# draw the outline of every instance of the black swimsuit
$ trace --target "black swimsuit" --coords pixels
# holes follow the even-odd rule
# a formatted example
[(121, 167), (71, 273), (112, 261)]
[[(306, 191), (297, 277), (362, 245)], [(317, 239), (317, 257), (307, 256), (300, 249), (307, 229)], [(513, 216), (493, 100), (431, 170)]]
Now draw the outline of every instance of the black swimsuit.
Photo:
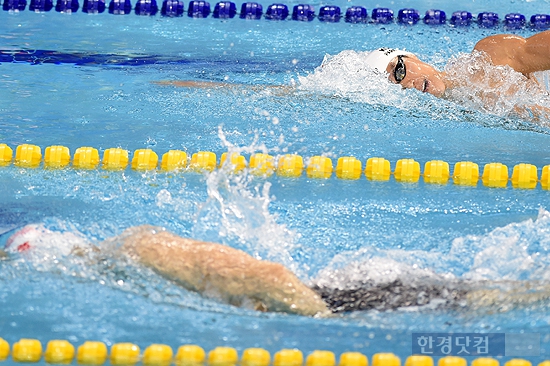
[(372, 309), (381, 310), (388, 310), (403, 307), (428, 305), (432, 301), (436, 300), (437, 306), (447, 307), (460, 306), (461, 300), (464, 300), (469, 288), (465, 283), (450, 282), (415, 283), (405, 284), (400, 280), (394, 281), (382, 284), (366, 283), (361, 285), (342, 289), (325, 287), (313, 286), (312, 289), (320, 295), (332, 312), (336, 313), (353, 311), (358, 310), (368, 310)]

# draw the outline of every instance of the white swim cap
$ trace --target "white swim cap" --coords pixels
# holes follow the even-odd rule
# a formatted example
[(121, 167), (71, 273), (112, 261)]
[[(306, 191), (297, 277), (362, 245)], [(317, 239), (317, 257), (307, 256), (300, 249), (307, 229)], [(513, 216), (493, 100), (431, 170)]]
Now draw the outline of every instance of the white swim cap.
[(369, 53), (365, 59), (368, 65), (374, 70), (380, 73), (385, 73), (388, 65), (395, 57), (400, 56), (415, 56), (411, 53), (403, 50), (388, 48), (380, 48)]

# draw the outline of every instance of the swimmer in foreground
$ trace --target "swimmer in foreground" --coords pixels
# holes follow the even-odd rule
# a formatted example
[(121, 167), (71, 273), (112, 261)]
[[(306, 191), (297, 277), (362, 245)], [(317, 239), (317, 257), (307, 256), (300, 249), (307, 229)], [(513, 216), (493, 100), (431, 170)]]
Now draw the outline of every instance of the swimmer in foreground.
[[(474, 92), (485, 104), (494, 102), (494, 91), (499, 85), (505, 82), (507, 77), (506, 70), (502, 70), (501, 75), (491, 74), (491, 80), (486, 80), (487, 75), (483, 68), (469, 68), (467, 77), (455, 77), (446, 72), (439, 71), (429, 64), (422, 61), (414, 54), (403, 50), (388, 48), (382, 48), (368, 53), (364, 60), (365, 64), (375, 72), (385, 77), (392, 83), (401, 85), (405, 89), (415, 89), (424, 93), (428, 93), (440, 98), (454, 99), (450, 92), (456, 88), (474, 87), (477, 83), (483, 87), (487, 86), (487, 95), (483, 95), (484, 91), (473, 88)], [(535, 90), (547, 96), (548, 92), (536, 80), (533, 73), (550, 70), (550, 29), (527, 38), (521, 36), (505, 34), (489, 36), (481, 40), (476, 44), (472, 53), (480, 56), (489, 65), (496, 66), (509, 67), (524, 77), (523, 87)], [(550, 108), (537, 104), (526, 106), (517, 106), (514, 111), (522, 116), (532, 117), (536, 119), (546, 116), (550, 119)], [(198, 88), (228, 87), (232, 84), (224, 83), (189, 81), (161, 81), (156, 84)], [(499, 93), (512, 94), (518, 93), (520, 86), (515, 86)], [(282, 87), (286, 90), (292, 88)]]
[[(115, 248), (117, 253), (150, 268), (187, 289), (235, 306), (240, 306), (262, 311), (281, 312), (311, 316), (327, 316), (333, 313), (372, 309), (383, 310), (414, 306), (453, 307), (469, 309), (483, 307), (504, 311), (518, 305), (546, 301), (550, 298), (550, 285), (521, 281), (506, 281), (481, 284), (435, 279), (429, 280), (417, 279), (407, 283), (402, 280), (395, 280), (385, 284), (364, 283), (346, 288), (336, 288), (315, 285), (307, 286), (281, 264), (256, 259), (244, 252), (227, 246), (180, 237), (161, 228), (149, 226), (139, 226), (127, 229), (120, 235), (109, 239), (102, 243), (99, 250)], [(29, 253), (34, 250), (40, 253), (51, 251), (52, 245), (61, 246), (59, 254), (83, 256), (86, 250), (83, 238), (69, 232), (61, 233), (51, 231), (40, 225), (27, 225), (7, 239), (4, 254), (0, 249), (0, 259), (8, 259), (9, 255)]]

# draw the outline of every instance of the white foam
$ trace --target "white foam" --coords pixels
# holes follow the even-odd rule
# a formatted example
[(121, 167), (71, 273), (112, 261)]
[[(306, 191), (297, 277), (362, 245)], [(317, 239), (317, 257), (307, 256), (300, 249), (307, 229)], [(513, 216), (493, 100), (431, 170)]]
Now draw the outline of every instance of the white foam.
[(534, 73), (534, 75), (537, 80), (546, 90), (546, 91), (550, 92), (550, 71), (541, 71), (543, 72), (538, 72)]
[(550, 281), (550, 212), (541, 209), (536, 220), (528, 220), (500, 227), (484, 235), (470, 235), (454, 239), (450, 250), (446, 252), (394, 249), (379, 249), (372, 247), (366, 247), (354, 252), (343, 253), (334, 257), (327, 267), (319, 272), (314, 282), (320, 286), (335, 288), (349, 288), (363, 283), (384, 284), (399, 280), (406, 283), (436, 280), (498, 281), (506, 280), (515, 281), (529, 280), (534, 281)]
[(477, 280), (539, 280), (546, 281), (550, 280), (550, 274), (548, 270), (550, 263), (550, 212), (541, 209), (536, 220), (528, 220), (498, 228), (484, 236), (469, 236), (458, 238), (453, 241), (450, 258), (463, 259), (468, 266), (462, 277), (466, 279)]
[(326, 55), (321, 65), (315, 69), (313, 73), (305, 76), (298, 76), (299, 83), (298, 88), (302, 90), (314, 91), (335, 96), (349, 98), (354, 101), (362, 102), (372, 104), (377, 104), (388, 105), (406, 108), (407, 104), (400, 92), (401, 88), (399, 85), (389, 83), (385, 77), (371, 68), (367, 61), (369, 52), (359, 52), (351, 50), (347, 50), (335, 55)]
[(353, 261), (342, 268), (338, 268), (334, 269), (329, 266), (320, 272), (314, 282), (321, 287), (338, 288), (342, 289), (347, 288), (360, 287), (363, 283), (378, 284), (390, 283), (398, 280), (410, 279), (419, 280), (432, 280), (441, 278), (429, 269), (419, 268), (415, 266), (400, 262), (390, 258), (382, 257), (374, 257), (357, 261)]
[[(528, 113), (521, 112), (517, 108), (529, 108), (533, 106), (550, 106), (550, 97), (543, 83), (540, 83), (526, 77), (508, 66), (496, 66), (492, 65), (488, 56), (482, 52), (475, 51), (470, 54), (463, 54), (451, 58), (447, 64), (444, 71), (447, 77), (454, 86), (446, 91), (446, 97), (467, 107), (500, 116), (519, 116), (529, 118)], [(550, 120), (550, 115), (545, 117)]]
[[(443, 114), (452, 117), (464, 108), (503, 117), (519, 117), (529, 120), (536, 118), (543, 124), (550, 124), (550, 117), (534, 110), (533, 106), (547, 107), (550, 103), (548, 73), (537, 73), (538, 84), (507, 66), (492, 66), (484, 53), (461, 54), (450, 59), (444, 69), (448, 79), (455, 85), (447, 90), (443, 100), (434, 101), (435, 97), (412, 90), (403, 90), (400, 85), (390, 83), (386, 78), (372, 70), (366, 60), (369, 53), (347, 50), (335, 55), (326, 55), (321, 65), (310, 74), (298, 77), (299, 89), (345, 98), (358, 102), (393, 107), (403, 110), (412, 110), (439, 119)], [(455, 108), (449, 108), (454, 104)]]
[[(292, 256), (295, 247), (295, 233), (279, 222), (277, 216), (269, 212), (269, 205), (273, 199), (270, 195), (271, 182), (254, 179), (246, 170), (237, 175), (232, 173), (233, 166), (228, 165), (207, 174), (206, 179), (208, 198), (200, 207), (195, 218), (192, 232), (192, 236), (197, 239), (223, 243), (242, 250), (258, 259), (264, 259), (282, 263), (296, 273), (300, 273), (304, 268), (297, 265)], [(230, 143), (221, 128), (219, 134), (221, 140), (228, 149), (228, 154), (237, 153), (247, 153), (251, 154), (259, 151), (268, 152), (265, 146), (259, 144), (256, 139), (245, 147), (238, 147)]]

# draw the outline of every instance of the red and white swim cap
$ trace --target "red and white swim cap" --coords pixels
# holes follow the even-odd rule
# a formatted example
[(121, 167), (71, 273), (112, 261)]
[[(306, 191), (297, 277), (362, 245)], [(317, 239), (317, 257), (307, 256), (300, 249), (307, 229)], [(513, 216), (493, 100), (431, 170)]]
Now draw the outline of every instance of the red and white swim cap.
[(77, 246), (83, 246), (87, 244), (84, 238), (70, 232), (59, 232), (50, 230), (41, 224), (31, 224), (25, 226), (7, 239), (5, 246), (6, 253), (35, 253), (40, 255), (53, 256), (64, 256), (70, 254), (73, 249)]
[(6, 251), (11, 253), (18, 252), (24, 252), (29, 250), (33, 247), (35, 247), (39, 238), (46, 229), (40, 226), (41, 225), (32, 224), (24, 227), (8, 238), (5, 247)]

